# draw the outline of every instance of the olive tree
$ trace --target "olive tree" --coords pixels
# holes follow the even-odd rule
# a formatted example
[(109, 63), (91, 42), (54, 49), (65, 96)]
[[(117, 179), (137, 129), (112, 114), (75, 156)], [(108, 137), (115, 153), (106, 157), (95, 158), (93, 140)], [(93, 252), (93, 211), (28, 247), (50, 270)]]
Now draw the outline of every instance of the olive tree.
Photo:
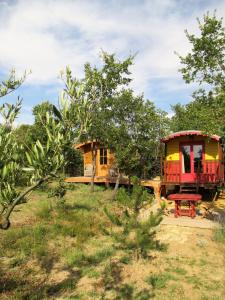
[[(10, 225), (10, 217), (15, 207), (23, 201), (28, 194), (42, 184), (50, 179), (58, 176), (58, 174), (66, 164), (66, 160), (64, 154), (65, 147), (72, 144), (74, 140), (78, 140), (86, 128), (88, 121), (88, 116), (86, 113), (86, 101), (82, 97), (82, 84), (75, 89), (77, 93), (72, 102), (63, 91), (61, 95), (58, 108), (54, 105), (52, 115), (48, 111), (44, 113), (39, 112), (36, 117), (42, 126), (43, 133), (46, 137), (45, 142), (38, 139), (28, 147), (19, 141), (16, 137), (16, 132), (13, 125), (16, 118), (19, 114), (21, 109), (22, 103), (20, 99), (14, 104), (5, 103), (0, 108), (0, 112), (2, 116), (2, 122), (0, 125), (0, 214), (0, 229), (8, 229)], [(14, 77), (9, 83), (1, 84), (9, 89), (7, 90), (3, 88), (2, 97), (23, 83), (24, 78), (17, 80)], [(24, 189), (18, 188), (18, 179), (24, 176), (27, 181), (27, 188)], [(25, 159), (20, 158), (25, 154)]]
[[(44, 182), (48, 181), (51, 178), (57, 176), (57, 171), (62, 168), (62, 167), (65, 162), (62, 153), (62, 146), (64, 142), (64, 136), (62, 133), (62, 125), (47, 115), (47, 120), (44, 128), (47, 132), (48, 138), (46, 145), (42, 145), (38, 139), (32, 146), (30, 150), (25, 152), (27, 159), (25, 165), (20, 157), (25, 150), (23, 146), (18, 143), (15, 137), (15, 133), (12, 127), (13, 123), (19, 112), (22, 104), (18, 101), (15, 106), (1, 106), (1, 112), (5, 113), (6, 107), (9, 108), (5, 122), (1, 124), (0, 131), (0, 159), (1, 163), (0, 170), (0, 204), (1, 208), (0, 219), (0, 229), (7, 229), (10, 225), (10, 216), (16, 206), (24, 200), (25, 196)], [(20, 177), (25, 175), (25, 172), (28, 172), (28, 181), (27, 183), (28, 187), (23, 190), (18, 189), (17, 182)]]

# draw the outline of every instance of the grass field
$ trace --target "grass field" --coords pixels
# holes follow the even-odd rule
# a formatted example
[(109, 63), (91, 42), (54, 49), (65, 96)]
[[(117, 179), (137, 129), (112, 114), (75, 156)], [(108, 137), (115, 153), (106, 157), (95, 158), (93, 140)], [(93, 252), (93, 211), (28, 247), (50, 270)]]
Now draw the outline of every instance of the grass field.
[(127, 299), (204, 299), (220, 300), (225, 299), (225, 246), (224, 231), (160, 225), (157, 232), (157, 237), (167, 248), (163, 251), (152, 251), (147, 259), (136, 260), (128, 253), (114, 247), (112, 239), (102, 233), (101, 227), (110, 228), (110, 224), (103, 211), (104, 206), (114, 210), (118, 209), (118, 202), (110, 200), (113, 192), (98, 186), (93, 194), (89, 193), (89, 186), (83, 185), (75, 185), (67, 192), (64, 203), (56, 199), (48, 198), (48, 191), (40, 190), (33, 193), (27, 203), (19, 205), (13, 215), (11, 228), (7, 231), (0, 231), (0, 255), (1, 259), (0, 272), (0, 299)]

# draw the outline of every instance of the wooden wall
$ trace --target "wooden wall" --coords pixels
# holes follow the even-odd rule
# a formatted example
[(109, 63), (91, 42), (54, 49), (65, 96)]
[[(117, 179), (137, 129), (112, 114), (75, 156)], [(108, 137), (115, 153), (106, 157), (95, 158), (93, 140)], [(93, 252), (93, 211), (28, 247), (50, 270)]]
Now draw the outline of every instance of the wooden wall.
[[(218, 160), (219, 158), (219, 152), (221, 152), (221, 146), (217, 144), (219, 143), (217, 141), (206, 138), (208, 137), (195, 136), (190, 140), (195, 142), (200, 141), (204, 141), (205, 143), (205, 160)], [(179, 161), (179, 144), (180, 142), (184, 142), (189, 140), (188, 137), (178, 137), (166, 143), (167, 150), (166, 157), (166, 161)]]
[[(107, 164), (101, 165), (100, 162), (100, 149), (99, 145), (97, 150), (96, 165), (96, 176), (107, 176), (110, 174), (116, 173), (115, 172), (115, 158), (113, 153), (108, 149), (107, 150)], [(91, 176), (92, 168), (92, 161), (91, 144), (87, 144), (82, 147), (82, 148), (84, 163), (84, 176)]]

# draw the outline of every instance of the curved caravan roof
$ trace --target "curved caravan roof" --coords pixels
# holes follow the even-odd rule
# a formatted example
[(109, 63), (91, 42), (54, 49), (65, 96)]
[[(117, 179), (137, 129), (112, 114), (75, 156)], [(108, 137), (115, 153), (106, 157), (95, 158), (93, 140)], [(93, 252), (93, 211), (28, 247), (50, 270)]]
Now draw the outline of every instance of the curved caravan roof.
[(165, 143), (169, 141), (170, 140), (174, 139), (178, 137), (185, 136), (195, 135), (205, 137), (209, 136), (210, 138), (219, 142), (220, 140), (221, 142), (221, 137), (217, 135), (208, 135), (200, 131), (196, 130), (189, 130), (185, 131), (182, 131), (174, 133), (173, 133), (162, 139), (160, 140)]

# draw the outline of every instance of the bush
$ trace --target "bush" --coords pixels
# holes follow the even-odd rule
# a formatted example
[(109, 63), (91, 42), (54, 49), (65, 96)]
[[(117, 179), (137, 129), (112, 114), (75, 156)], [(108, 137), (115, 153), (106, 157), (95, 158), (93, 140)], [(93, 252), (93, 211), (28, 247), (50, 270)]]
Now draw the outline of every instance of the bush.
[(131, 195), (130, 195), (123, 189), (119, 192), (117, 200), (123, 205), (122, 211), (116, 213), (110, 212), (105, 206), (104, 211), (110, 222), (118, 228), (114, 231), (113, 230), (109, 231), (104, 228), (102, 229), (105, 234), (112, 236), (115, 242), (115, 246), (125, 250), (131, 250), (137, 259), (141, 257), (146, 258), (148, 255), (148, 251), (152, 249), (162, 250), (162, 247), (159, 243), (155, 238), (156, 233), (155, 229), (157, 225), (158, 226), (162, 219), (162, 212), (161, 208), (156, 214), (151, 213), (148, 219), (145, 221), (140, 220), (139, 215), (140, 210), (143, 206), (149, 199), (148, 192), (141, 186), (136, 178), (133, 179), (133, 189)]

